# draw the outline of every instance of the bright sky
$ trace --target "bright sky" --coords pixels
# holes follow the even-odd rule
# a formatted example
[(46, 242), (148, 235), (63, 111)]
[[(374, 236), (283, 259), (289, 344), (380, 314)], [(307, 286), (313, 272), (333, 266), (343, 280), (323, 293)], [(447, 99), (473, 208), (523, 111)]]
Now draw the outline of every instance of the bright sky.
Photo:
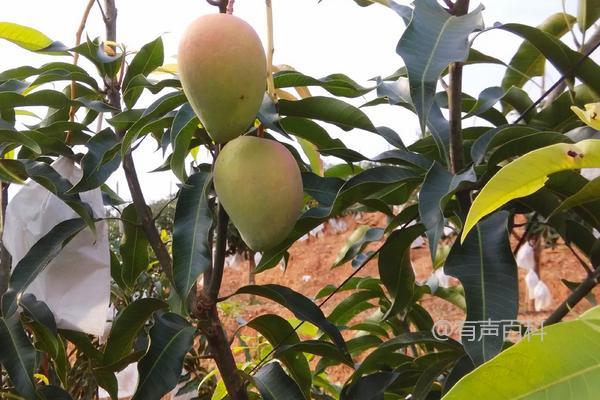
[[(360, 83), (368, 85), (367, 80), (375, 76), (390, 74), (402, 65), (402, 60), (394, 51), (404, 28), (402, 20), (388, 8), (378, 5), (363, 8), (348, 0), (272, 0), (274, 16), (275, 64), (287, 64), (306, 74), (319, 77), (334, 73), (344, 73)], [(174, 63), (179, 38), (187, 25), (198, 16), (217, 11), (203, 0), (175, 0), (168, 2), (153, 0), (117, 0), (118, 14), (118, 41), (123, 42), (133, 51), (162, 34), (165, 45), (166, 63)], [(76, 32), (87, 0), (21, 0), (4, 5), (1, 19), (30, 26), (69, 46), (74, 45)], [(486, 0), (484, 15), (486, 26), (491, 26), (495, 22), (517, 22), (536, 26), (550, 15), (561, 10), (561, 0)], [(162, 198), (176, 191), (176, 180), (170, 172), (145, 174), (162, 164), (161, 152), (153, 153), (154, 145), (150, 140), (146, 142), (133, 154), (146, 198), (154, 200)], [(376, 126), (385, 125), (397, 131), (407, 144), (417, 139), (418, 123), (413, 114), (399, 107), (377, 106), (365, 110)], [(517, 37), (505, 32), (492, 30), (479, 36), (474, 47), (507, 63), (521, 41)], [(465, 92), (475, 96), (486, 87), (500, 84), (504, 68), (489, 65), (466, 67)], [(33, 54), (5, 41), (0, 41), (0, 52), (3, 70), (23, 65), (40, 65), (54, 60), (50, 57)], [(360, 132), (345, 133), (331, 127), (331, 134), (341, 138), (349, 146), (371, 157), (387, 149), (387, 143), (372, 134)], [(236, 0), (234, 14), (251, 23), (266, 44), (266, 24), (264, 0)], [(94, 5), (85, 32), (90, 37), (104, 36), (104, 27), (98, 7)], [(125, 198), (129, 198), (128, 188), (120, 171), (108, 181)], [(576, 7), (576, 0), (567, 0), (567, 10), (572, 13)], [(360, 98), (351, 102), (358, 106), (370, 98)]]

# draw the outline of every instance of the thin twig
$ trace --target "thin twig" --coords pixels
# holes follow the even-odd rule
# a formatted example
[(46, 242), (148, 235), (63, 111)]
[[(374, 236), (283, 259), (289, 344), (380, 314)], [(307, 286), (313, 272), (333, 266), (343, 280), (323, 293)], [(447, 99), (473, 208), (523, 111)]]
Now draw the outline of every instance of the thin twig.
[[(596, 29), (592, 35), (588, 40), (583, 43), (580, 50), (582, 53), (586, 53), (590, 51), (597, 43), (600, 43), (600, 29)], [(549, 104), (553, 102), (559, 95), (563, 93), (567, 85), (565, 80), (564, 80), (547, 96), (544, 104)]]
[(588, 265), (573, 248), (571, 244), (567, 243), (564, 243), (585, 270), (587, 273), (589, 275), (593, 273), (593, 270)]
[[(79, 46), (81, 43), (81, 38), (84, 30), (91, 10), (94, 4), (94, 0), (89, 0), (87, 4), (82, 17), (77, 31), (75, 37), (76, 35), (75, 47)], [(71, 83), (70, 92), (70, 96), (73, 101), (77, 96), (76, 82), (74, 79)], [(73, 123), (75, 116), (77, 109), (75, 105), (71, 105), (69, 113), (69, 121)], [(79, 56), (79, 52), (73, 52), (73, 65), (76, 66), (78, 62)], [(72, 135), (72, 131), (69, 129), (67, 132), (65, 140), (66, 144), (70, 143)]]
[(600, 268), (597, 268), (587, 277), (555, 311), (544, 321), (544, 326), (550, 325), (561, 321), (573, 308), (576, 305), (592, 291), (592, 289), (598, 285), (600, 277)]
[(100, 0), (96, 0), (96, 2), (99, 8), (104, 22), (106, 23), (107, 21), (107, 17), (105, 13), (104, 9), (101, 4)]
[(273, 34), (273, 19), (272, 4), (272, 0), (265, 0), (266, 7), (267, 27), (267, 92), (270, 97), (274, 102), (276, 99), (276, 95), (274, 83), (273, 72), (274, 39)]
[(177, 200), (178, 196), (178, 192), (172, 199), (168, 200), (166, 204), (161, 207), (161, 208), (156, 214), (153, 219), (154, 222), (159, 218), (164, 211), (173, 201)]
[(574, 64), (545, 92), (533, 103), (525, 110), (521, 114), (513, 123), (516, 124), (523, 120), (527, 114), (537, 107), (548, 95), (554, 91), (569, 77), (573, 75), (576, 70), (585, 60), (589, 58), (592, 53), (600, 46), (600, 39)]

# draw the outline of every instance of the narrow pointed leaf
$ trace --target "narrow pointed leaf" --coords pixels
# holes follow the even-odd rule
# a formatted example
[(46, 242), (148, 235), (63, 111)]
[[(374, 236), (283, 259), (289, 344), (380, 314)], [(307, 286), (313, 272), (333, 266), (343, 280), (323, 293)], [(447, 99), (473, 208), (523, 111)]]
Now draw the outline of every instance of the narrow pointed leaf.
[(69, 190), (70, 193), (76, 193), (88, 191), (96, 188), (105, 183), (105, 182), (120, 165), (121, 160), (117, 145), (119, 142), (117, 135), (110, 129), (104, 129), (93, 136), (86, 144), (88, 151), (82, 158), (81, 163), (83, 174), (82, 178), (74, 187)]
[(205, 172), (198, 172), (190, 177), (181, 190), (175, 213), (173, 233), (173, 271), (175, 287), (180, 297), (185, 299), (199, 276), (211, 268), (212, 262), (212, 249), (209, 240), (210, 232), (213, 222), (213, 217), (208, 202), (209, 189), (211, 178), (210, 174)]
[(325, 316), (319, 307), (306, 297), (301, 294), (281, 285), (270, 284), (264, 285), (251, 285), (245, 286), (237, 290), (235, 294), (251, 294), (267, 298), (280, 304), (293, 312), (296, 317), (301, 320), (305, 320), (320, 328), (325, 333), (330, 336), (333, 341), (343, 352), (347, 353), (346, 345), (344, 340), (337, 327), (325, 318)]
[(56, 225), (45, 235), (34, 244), (27, 253), (17, 264), (13, 270), (10, 279), (8, 291), (2, 296), (2, 313), (6, 318), (16, 312), (17, 305), (17, 301), (22, 292), (29, 286), (38, 275), (54, 258), (72, 238), (86, 227), (85, 223), (81, 218), (76, 218), (63, 221)]
[(600, 4), (595, 0), (578, 0), (577, 17), (577, 23), (582, 33), (591, 27), (600, 17)]
[(600, 168), (600, 140), (589, 139), (573, 144), (561, 143), (538, 149), (528, 153), (508, 164), (495, 174), (479, 193), (475, 199), (469, 211), (460, 241), (464, 241), (466, 236), (480, 219), (514, 199), (527, 196), (542, 188), (550, 175), (556, 172), (586, 168)]
[(33, 376), (36, 365), (36, 352), (27, 335), (19, 319), (18, 315), (14, 315), (8, 318), (0, 318), (0, 363), (6, 370), (18, 393), (26, 399), (31, 400), (36, 399), (35, 385), (33, 381)]
[(423, 0), (416, 2), (413, 17), (398, 44), (396, 51), (402, 58), (407, 67), (410, 86), (411, 96), (421, 123), (422, 130), (425, 131), (427, 117), (432, 105), (438, 78), (442, 72), (451, 62), (466, 61), (469, 53), (468, 39), (470, 34), (475, 31), (483, 28), (482, 7), (480, 6), (470, 13), (464, 16), (457, 17), (450, 14), (440, 6), (436, 0)]
[[(289, 346), (300, 343), (300, 339), (288, 321), (277, 315), (271, 314), (266, 314), (257, 317), (248, 323), (247, 325), (264, 336), (275, 349), (281, 346)], [(284, 353), (280, 353), (276, 356), (287, 368), (291, 376), (301, 389), (306, 399), (310, 399), (310, 389), (312, 382), (310, 367), (306, 358), (302, 352), (290, 352)]]
[(142, 92), (142, 88), (137, 88), (133, 90), (129, 90), (129, 85), (133, 78), (139, 75), (146, 76), (163, 64), (164, 58), (164, 51), (162, 39), (160, 37), (142, 47), (136, 54), (130, 64), (124, 77), (122, 86), (125, 94), (124, 99), (126, 105), (129, 109), (135, 104)]
[(366, 114), (359, 109), (345, 102), (331, 97), (315, 96), (296, 101), (279, 100), (279, 111), (281, 115), (314, 119), (334, 124), (345, 130), (357, 128), (376, 133), (378, 132)]
[[(466, 321), (463, 327), (462, 341), (466, 351), (477, 366), (500, 353), (504, 340), (504, 321), (511, 321), (517, 317), (519, 296), (517, 266), (511, 250), (507, 226), (509, 213), (502, 211), (492, 215), (478, 224), (462, 244), (456, 240), (444, 265), (444, 272), (459, 279), (464, 287), (467, 307)], [(487, 320), (491, 325), (488, 332), (483, 330)]]
[[(522, 87), (528, 81), (535, 77), (544, 75), (546, 59), (542, 53), (530, 42), (524, 41), (520, 46), (509, 63), (509, 67), (504, 75), (501, 86), (505, 91), (513, 86), (518, 87)], [(539, 30), (555, 37), (559, 38), (568, 33), (570, 28), (575, 23), (575, 18), (571, 15), (560, 13), (556, 13), (549, 17), (541, 24), (536, 28)]]
[(175, 116), (171, 129), (171, 142), (173, 149), (173, 154), (170, 162), (171, 168), (176, 177), (182, 182), (186, 182), (187, 176), (185, 169), (185, 159), (189, 151), (189, 147), (195, 132), (197, 129), (199, 121), (190, 104), (186, 102), (179, 110)]
[(138, 363), (139, 380), (133, 400), (158, 400), (176, 386), (181, 375), (185, 355), (192, 347), (195, 330), (185, 319), (175, 313), (166, 313), (156, 318), (154, 326), (150, 329), (150, 347), (147, 353)]
[(108, 338), (104, 352), (103, 361), (103, 365), (110, 365), (118, 362), (132, 352), (134, 342), (139, 332), (151, 316), (157, 311), (169, 307), (166, 303), (160, 300), (151, 298), (144, 298), (131, 303), (123, 309), (114, 322)]
[(254, 376), (254, 382), (263, 399), (266, 400), (278, 400), (282, 399), (291, 400), (304, 400), (305, 398), (297, 384), (291, 377), (287, 375), (281, 366), (276, 362), (271, 362), (259, 369)]
[(600, 344), (597, 340), (600, 324), (596, 307), (576, 320), (543, 327), (509, 348), (490, 361), (478, 367), (463, 378), (444, 396), (442, 400), (461, 400), (467, 398), (479, 398), (483, 396), (487, 400), (531, 400), (544, 398), (595, 399), (600, 390), (600, 382), (597, 378), (600, 370)]
[(415, 277), (410, 258), (410, 247), (416, 238), (424, 233), (424, 229), (423, 225), (419, 224), (392, 232), (386, 241), (379, 254), (378, 265), (381, 281), (385, 286), (391, 297), (392, 303), (382, 319), (386, 318), (408, 308), (413, 298), (415, 287)]
[(147, 268), (149, 260), (148, 247), (148, 241), (143, 230), (139, 224), (138, 215), (134, 204), (129, 204), (123, 211), (121, 215), (123, 222), (124, 233), (119, 247), (122, 260), (123, 261), (121, 274), (123, 282), (132, 289), (139, 275)]

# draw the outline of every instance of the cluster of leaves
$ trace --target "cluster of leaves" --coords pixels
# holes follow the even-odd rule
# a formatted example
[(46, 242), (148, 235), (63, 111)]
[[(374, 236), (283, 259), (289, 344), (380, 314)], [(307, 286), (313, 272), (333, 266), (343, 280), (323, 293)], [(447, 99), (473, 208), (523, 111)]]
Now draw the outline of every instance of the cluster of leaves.
[[(567, 243), (575, 245), (595, 269), (600, 259), (600, 245), (592, 230), (600, 228), (597, 180), (589, 181), (577, 173), (579, 168), (598, 167), (598, 131), (582, 125), (569, 108), (598, 101), (600, 66), (559, 40), (577, 23), (582, 33), (591, 28), (599, 13), (593, 1), (583, 1), (580, 16), (554, 15), (538, 28), (515, 23), (494, 26), (525, 40), (509, 64), (470, 48), (469, 37), (483, 28), (481, 7), (464, 16), (453, 16), (435, 0), (418, 0), (413, 8), (390, 1), (356, 1), (363, 6), (378, 2), (391, 8), (407, 26), (397, 49), (406, 66), (365, 88), (341, 73), (318, 79), (293, 70), (279, 71), (273, 77), (280, 101), (266, 97), (258, 117), (267, 137), (282, 140), (298, 161), (309, 205), (283, 243), (262, 255), (257, 274), (287, 260), (290, 246), (312, 229), (356, 206), (389, 216), (388, 226), (364, 231), (348, 244), (335, 264), (351, 263), (355, 271), (376, 258), (380, 276), (348, 279), (341, 287), (327, 286), (313, 300), (287, 287), (272, 284), (243, 286), (233, 296), (248, 294), (271, 300), (292, 311), (298, 323), (274, 314), (261, 315), (245, 324), (262, 335), (256, 344), (237, 334), (246, 362), (238, 363), (252, 396), (267, 399), (404, 399), (468, 398), (535, 398), (538, 394), (573, 390), (586, 399), (586, 375), (598, 369), (598, 349), (589, 338), (598, 330), (598, 312), (548, 329), (543, 342), (522, 342), (501, 353), (507, 345), (503, 332), (460, 342), (432, 334), (434, 321), (420, 303), (424, 295), (436, 295), (466, 310), (467, 320), (479, 334), (485, 321), (515, 320), (518, 310), (517, 269), (508, 237), (516, 214), (537, 215)], [(216, 199), (209, 164), (194, 164), (190, 176), (184, 160), (200, 146), (215, 150), (186, 99), (176, 74), (160, 81), (149, 75), (163, 65), (163, 45), (160, 37), (144, 46), (128, 61), (124, 50), (109, 56), (100, 40), (89, 40), (72, 50), (27, 27), (1, 24), (0, 35), (29, 50), (62, 56), (77, 53), (90, 62), (95, 72), (63, 62), (51, 62), (38, 68), (27, 66), (0, 72), (0, 179), (6, 186), (32, 179), (62, 199), (79, 217), (60, 223), (32, 247), (12, 272), (9, 289), (3, 296), (0, 323), (0, 361), (7, 374), (2, 389), (28, 399), (91, 398), (90, 387), (100, 386), (117, 399), (118, 385), (115, 373), (138, 361), (139, 380), (134, 399), (159, 399), (183, 380), (185, 392), (200, 387), (199, 398), (224, 398), (224, 383), (212, 372), (207, 374), (200, 360), (208, 354), (201, 324), (189, 307), (198, 277), (212, 270)], [(113, 302), (119, 310), (104, 344), (81, 333), (58, 328), (46, 304), (24, 293), (27, 286), (75, 234), (96, 224), (78, 193), (98, 188), (102, 189), (106, 205), (117, 207), (124, 236), (114, 239), (111, 255)], [(182, 182), (174, 211), (173, 228), (164, 237), (172, 252), (172, 270), (165, 270), (153, 252), (135, 204), (126, 205), (104, 182), (146, 138), (154, 140), (165, 161), (156, 171), (170, 170)], [(464, 119), (475, 118), (478, 124), (462, 130), (465, 170), (450, 174), (450, 128), (442, 110), (449, 107), (448, 93), (436, 89), (452, 62), (507, 65), (502, 86), (484, 89), (477, 99), (463, 93), (460, 104)], [(361, 107), (389, 104), (411, 110), (419, 117), (425, 136), (408, 147), (389, 127), (376, 127), (362, 110), (339, 98), (357, 98), (369, 93), (375, 97)], [(422, 234), (427, 237), (433, 263), (459, 279), (463, 286), (444, 290), (433, 281), (417, 282), (410, 262), (410, 244)], [(536, 106), (522, 86), (544, 73), (547, 61), (572, 81), (552, 102)], [(327, 133), (330, 125), (384, 138), (392, 149), (368, 158)], [(80, 164), (84, 176), (73, 186), (48, 165), (59, 155)], [(515, 367), (515, 361), (550, 357), (584, 360), (580, 362)], [(438, 251), (445, 226), (462, 232), (446, 256)], [(330, 381), (326, 368), (344, 364), (353, 371), (341, 386)], [(320, 307), (340, 290), (348, 296), (326, 316)], [(123, 109), (108, 101), (110, 82), (119, 81)], [(324, 170), (320, 155), (336, 157), (344, 162)], [(470, 210), (459, 200), (461, 194), (473, 195), (483, 187)], [(320, 87), (333, 96), (311, 96), (306, 87)], [(91, 127), (106, 115), (107, 128), (95, 132)], [(499, 368), (512, 372), (496, 378), (486, 371)], [(42, 372), (50, 384), (37, 385), (35, 374)], [(140, 106), (142, 95), (153, 99), (148, 107)], [(44, 115), (31, 114), (30, 107), (42, 107)], [(511, 123), (512, 109), (522, 115)], [(47, 86), (65, 84), (60, 91)], [(88, 150), (80, 155), (78, 144)]]

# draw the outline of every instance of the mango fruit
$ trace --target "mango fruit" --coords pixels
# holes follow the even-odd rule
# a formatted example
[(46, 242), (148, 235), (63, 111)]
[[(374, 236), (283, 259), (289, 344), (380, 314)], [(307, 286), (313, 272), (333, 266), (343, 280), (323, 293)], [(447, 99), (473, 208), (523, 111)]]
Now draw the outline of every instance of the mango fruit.
[(245, 133), (253, 122), (261, 105), (265, 91), (267, 73), (265, 52), (257, 34), (251, 26), (240, 18), (227, 14), (210, 14), (198, 18), (188, 27), (179, 44), (178, 59), (178, 67), (183, 90), (191, 105), (205, 129), (216, 143), (225, 143)]
[(254, 251), (263, 251), (273, 248), (284, 240), (292, 230), (299, 216), (303, 202), (303, 188), (301, 176), (297, 163), (291, 153), (279, 142), (272, 140), (250, 136), (242, 136), (227, 143), (218, 156), (214, 166), (214, 187), (220, 202), (229, 215), (245, 243)]

